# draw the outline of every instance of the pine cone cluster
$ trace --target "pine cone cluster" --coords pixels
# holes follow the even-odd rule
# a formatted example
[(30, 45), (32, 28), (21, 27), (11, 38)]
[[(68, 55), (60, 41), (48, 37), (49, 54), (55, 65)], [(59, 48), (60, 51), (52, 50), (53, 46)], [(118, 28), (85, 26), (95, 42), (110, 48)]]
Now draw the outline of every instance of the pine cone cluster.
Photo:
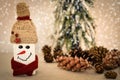
[[(58, 67), (59, 67), (63, 69), (76, 72), (79, 71), (83, 71), (94, 66), (96, 73), (103, 73), (105, 68), (107, 70), (108, 70), (116, 68), (119, 66), (120, 66), (120, 51), (119, 51), (115, 49), (114, 49), (110, 51), (106, 48), (105, 48), (102, 46), (96, 47), (98, 46), (93, 47), (89, 50), (82, 50), (81, 47), (80, 47), (73, 49), (70, 50), (69, 55), (64, 55), (62, 50), (60, 46), (56, 46), (53, 51), (53, 55), (52, 57), (51, 51), (51, 47), (50, 47), (47, 45), (45, 45), (42, 49), (42, 50), (44, 54), (44, 60), (47, 62), (53, 62), (53, 57), (58, 63)], [(104, 74), (106, 78), (113, 79), (115, 79), (117, 77), (117, 73), (113, 71), (109, 71)]]
[(95, 58), (93, 54), (90, 54), (89, 50), (82, 50), (80, 46), (79, 48), (75, 49), (72, 49), (69, 53), (69, 54), (71, 57), (75, 57), (76, 56), (80, 58), (81, 57), (84, 59), (88, 60), (88, 61), (93, 63), (96, 59)]
[(44, 45), (46, 46), (43, 46), (42, 50), (44, 54), (44, 60), (49, 63), (53, 62), (53, 57), (51, 53), (51, 47), (48, 46), (48, 45)]
[(104, 74), (106, 78), (111, 79), (116, 79), (117, 75), (117, 73), (113, 71), (109, 71)]
[(53, 51), (53, 56), (56, 60), (56, 58), (63, 55), (63, 52), (60, 46), (56, 46)]
[(81, 57), (80, 58), (76, 57), (70, 57), (62, 56), (57, 58), (58, 63), (58, 67), (62, 68), (66, 70), (74, 71), (74, 72), (78, 71), (82, 71), (86, 70), (86, 69), (91, 67), (91, 66), (88, 61), (84, 59)]
[(107, 48), (105, 48), (101, 46), (100, 47), (94, 46), (96, 47), (93, 47), (89, 50), (82, 50), (80, 47), (76, 49), (70, 51), (69, 53), (71, 57), (76, 57), (74, 56), (81, 57), (84, 59), (88, 59), (87, 60), (92, 63), (92, 65), (95, 65), (97, 63), (102, 63), (102, 59), (103, 59), (108, 51)]
[(115, 49), (112, 50), (106, 54), (105, 58), (103, 60), (104, 68), (107, 70), (113, 69), (118, 67), (119, 65), (120, 67), (120, 51), (119, 51)]

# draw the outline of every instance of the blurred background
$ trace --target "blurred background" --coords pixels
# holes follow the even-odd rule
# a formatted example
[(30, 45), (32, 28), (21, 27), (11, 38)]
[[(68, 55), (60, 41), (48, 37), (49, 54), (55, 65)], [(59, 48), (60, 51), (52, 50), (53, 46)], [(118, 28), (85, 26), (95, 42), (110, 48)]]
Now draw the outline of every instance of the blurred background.
[[(50, 37), (54, 32), (54, 14), (55, 6), (54, 2), (51, 2), (51, 0), (0, 0), (0, 54), (7, 53), (11, 53), (13, 52), (12, 45), (10, 42), (10, 39), (11, 29), (13, 25), (16, 21), (16, 4), (19, 2), (24, 1), (29, 5), (31, 16), (31, 18), (35, 25), (36, 25), (38, 37), (39, 39), (38, 43), (36, 45), (36, 52), (39, 53), (41, 52), (41, 49), (43, 45), (47, 44), (52, 45), (53, 41), (50, 38)], [(95, 2), (94, 7), (90, 9), (90, 14), (91, 12), (92, 16), (94, 19), (97, 26), (96, 29), (96, 40), (98, 47), (99, 45), (109, 48), (107, 49), (111, 49), (115, 48), (120, 49), (120, 12), (120, 0), (95, 0)]]
[[(13, 25), (16, 21), (16, 4), (19, 2), (25, 1), (29, 6), (31, 14), (31, 18), (35, 25), (36, 25), (38, 37), (39, 37), (39, 40), (36, 46), (38, 48), (36, 48), (37, 53), (40, 53), (41, 49), (44, 44), (50, 44), (51, 46), (52, 41), (49, 37), (54, 33), (54, 14), (55, 6), (53, 2), (50, 1), (52, 0), (0, 0), (0, 54), (5, 53), (10, 53), (14, 50), (12, 50), (12, 45), (10, 42), (10, 37), (11, 29)], [(108, 48), (109, 49), (115, 48), (120, 49), (120, 0), (95, 0), (94, 8), (90, 9), (90, 11), (94, 19), (97, 26), (96, 31), (96, 39), (97, 45), (101, 45)]]
[[(45, 44), (52, 45), (53, 41), (50, 37), (54, 32), (54, 17), (55, 3), (50, 0), (0, 0), (0, 64), (2, 64), (0, 67), (0, 76), (1, 80), (36, 80), (40, 78), (42, 80), (47, 80), (49, 77), (49, 80), (57, 80), (55, 79), (64, 80), (72, 80), (76, 79), (80, 80), (91, 80), (89, 79), (96, 80), (97, 77), (100, 80), (106, 80), (103, 74), (101, 75), (95, 74), (95, 72), (94, 71), (90, 71), (80, 74), (82, 73), (75, 73), (63, 70), (61, 70), (55, 66), (57, 66), (57, 65), (53, 63), (54, 64), (48, 64), (44, 62), (42, 54), (41, 49)], [(16, 4), (21, 1), (25, 1), (29, 6), (30, 11), (31, 15), (31, 18), (37, 29), (38, 41), (38, 42), (36, 45), (36, 53), (38, 54), (39, 58), (39, 62), (38, 75), (31, 77), (13, 77), (12, 75), (11, 62), (10, 64), (11, 59), (13, 56), (13, 44), (10, 43), (10, 39), (11, 29), (13, 25), (16, 21), (17, 16), (16, 15)], [(103, 46), (109, 49), (111, 49), (116, 48), (120, 50), (120, 0), (95, 0), (95, 3), (93, 8), (90, 8), (90, 12), (95, 21), (96, 25), (97, 25), (96, 30), (96, 42), (98, 46)], [(120, 75), (117, 79), (118, 80), (120, 79)], [(119, 72), (120, 74), (120, 70), (119, 68)], [(86, 76), (87, 73), (87, 78)]]

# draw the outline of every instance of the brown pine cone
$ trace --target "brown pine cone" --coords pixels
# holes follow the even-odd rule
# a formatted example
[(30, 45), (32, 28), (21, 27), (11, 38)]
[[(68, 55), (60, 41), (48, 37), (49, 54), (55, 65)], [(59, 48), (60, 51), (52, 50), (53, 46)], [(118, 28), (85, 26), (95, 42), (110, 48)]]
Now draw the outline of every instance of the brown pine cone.
[(104, 71), (103, 65), (99, 63), (98, 63), (96, 64), (95, 65), (96, 73), (103, 73)]
[(104, 67), (106, 70), (110, 70), (118, 67), (119, 65), (120, 67), (120, 51), (114, 49), (112, 50), (106, 54), (105, 58), (103, 59), (103, 63)]
[(53, 61), (53, 57), (50, 53), (49, 55), (45, 55), (44, 58), (44, 60), (48, 63), (52, 63)]
[(52, 63), (53, 61), (53, 57), (51, 53), (51, 47), (47, 46), (49, 45), (44, 45), (46, 46), (43, 46), (42, 50), (44, 54), (44, 60), (49, 63)]
[(106, 54), (109, 50), (108, 49), (103, 47), (104, 46), (98, 46), (100, 47), (94, 46), (96, 47), (93, 47), (89, 50), (94, 53), (96, 50), (98, 55), (99, 54), (100, 57), (103, 58), (104, 58)]
[(50, 54), (48, 53), (51, 53), (51, 47), (47, 46), (49, 45), (44, 45), (42, 49), (42, 50), (44, 54), (46, 53)]
[(96, 47), (92, 47), (89, 51), (90, 54), (94, 56), (93, 64), (94, 62), (94, 64), (97, 63), (102, 63), (102, 59), (104, 58), (106, 54), (109, 50), (108, 49), (103, 47), (104, 46), (98, 46), (100, 47), (94, 46)]
[(109, 71), (105, 73), (104, 76), (109, 79), (116, 79), (117, 75), (117, 73), (113, 71)]
[(81, 71), (86, 70), (86, 69), (91, 67), (87, 60), (84, 60), (84, 59), (80, 57), (81, 58), (76, 57), (72, 58), (74, 57), (69, 57), (63, 56), (62, 58), (62, 56), (58, 58), (58, 67), (62, 68), (66, 70), (77, 71)]

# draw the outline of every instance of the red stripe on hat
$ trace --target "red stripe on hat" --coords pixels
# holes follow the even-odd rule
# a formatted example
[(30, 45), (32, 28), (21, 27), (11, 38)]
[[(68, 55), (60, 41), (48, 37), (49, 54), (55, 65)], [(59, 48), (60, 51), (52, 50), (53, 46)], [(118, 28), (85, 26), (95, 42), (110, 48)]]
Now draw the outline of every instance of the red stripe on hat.
[(17, 17), (17, 20), (31, 20), (30, 17), (31, 16), (24, 16), (20, 17)]

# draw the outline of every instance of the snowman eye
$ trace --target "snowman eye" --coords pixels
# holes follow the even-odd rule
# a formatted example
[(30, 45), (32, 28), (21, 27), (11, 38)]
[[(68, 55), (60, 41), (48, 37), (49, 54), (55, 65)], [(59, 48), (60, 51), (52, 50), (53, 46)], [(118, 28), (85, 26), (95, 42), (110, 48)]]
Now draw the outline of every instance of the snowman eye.
[(31, 46), (26, 46), (26, 49), (29, 49), (30, 47)]
[(19, 49), (22, 49), (24, 47), (21, 45), (19, 45)]

